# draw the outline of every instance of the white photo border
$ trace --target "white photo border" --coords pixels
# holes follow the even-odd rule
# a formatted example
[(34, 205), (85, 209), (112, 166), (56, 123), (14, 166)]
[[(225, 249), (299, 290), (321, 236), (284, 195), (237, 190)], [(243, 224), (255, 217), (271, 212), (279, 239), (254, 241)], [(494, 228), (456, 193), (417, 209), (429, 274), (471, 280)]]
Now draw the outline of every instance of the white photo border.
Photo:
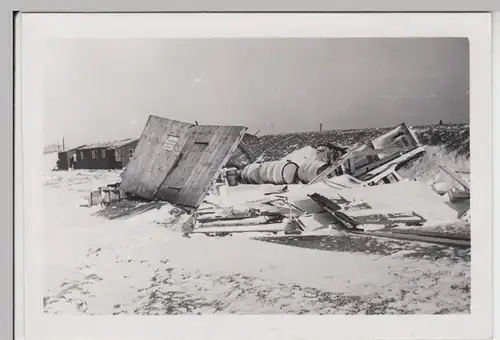
[[(491, 76), (491, 15), (487, 13), (465, 13), (309, 14), (159, 14), (131, 14), (22, 14), (19, 20), (20, 44), (17, 55), (16, 96), (16, 213), (16, 265), (17, 307), (25, 307), (16, 311), (19, 329), (26, 338), (56, 339), (81, 338), (104, 339), (127, 339), (131, 338), (160, 339), (169, 338), (184, 339), (309, 339), (412, 338), (469, 339), (492, 338), (492, 184), (492, 155)], [(44, 112), (43, 74), (45, 50), (49, 39), (71, 39), (82, 38), (107, 39), (213, 38), (272, 38), (287, 37), (310, 38), (397, 37), (467, 37), (470, 44), (470, 98), (472, 210), (472, 298), (470, 315), (418, 316), (270, 316), (266, 315), (252, 316), (61, 316), (43, 315), (43, 279), (43, 211), (40, 207), (43, 187), (42, 168)], [(24, 315), (24, 323), (18, 320), (20, 315)], [(25, 290), (19, 289), (22, 282)]]

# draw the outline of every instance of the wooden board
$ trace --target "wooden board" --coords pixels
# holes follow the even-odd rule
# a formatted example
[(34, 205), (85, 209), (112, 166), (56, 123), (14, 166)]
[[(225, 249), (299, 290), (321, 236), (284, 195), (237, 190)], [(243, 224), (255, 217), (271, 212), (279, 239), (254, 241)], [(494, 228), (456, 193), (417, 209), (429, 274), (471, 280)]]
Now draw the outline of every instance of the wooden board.
[(187, 141), (186, 136), (193, 125), (186, 123), (172, 120), (151, 115), (148, 120), (135, 150), (134, 154), (122, 176), (121, 188), (130, 194), (149, 199), (153, 199), (156, 192), (165, 178), (179, 158), (180, 152)]
[(232, 154), (228, 162), (228, 165), (241, 169), (246, 165), (255, 162), (256, 158), (255, 156), (247, 146), (242, 142), (240, 142), (237, 148)]
[(411, 150), (411, 148), (405, 147), (389, 147), (391, 148), (376, 149), (372, 149), (368, 148), (364, 150), (357, 151), (353, 151), (352, 154), (353, 157), (360, 157), (372, 155), (387, 154), (392, 154), (402, 152), (400, 153), (405, 153)]
[(470, 241), (464, 240), (444, 238), (442, 237), (434, 237), (417, 235), (398, 233), (376, 232), (370, 232), (353, 230), (348, 232), (352, 233), (367, 236), (372, 236), (388, 238), (408, 241), (429, 243), (450, 246), (468, 248), (471, 246)]
[(163, 203), (155, 201), (145, 203), (138, 201), (129, 201), (125, 199), (117, 202), (97, 212), (97, 215), (100, 216), (105, 217), (111, 220), (116, 219), (123, 219), (138, 215), (154, 209), (158, 209), (162, 207)]
[(228, 126), (207, 126), (199, 125), (191, 128), (187, 137), (186, 142), (180, 156), (172, 170), (161, 184), (155, 195), (157, 199), (165, 200), (171, 203), (197, 208), (214, 183), (220, 172), (240, 142), (246, 130), (244, 127)]
[(259, 232), (272, 232), (277, 233), (285, 230), (286, 225), (283, 223), (276, 223), (272, 224), (249, 226), (244, 226), (222, 227), (198, 228), (193, 231), (192, 234), (204, 234), (219, 233), (223, 234), (236, 233)]
[(391, 228), (387, 229), (380, 229), (376, 232), (388, 232), (392, 234), (408, 234), (422, 236), (436, 237), (438, 238), (453, 239), (466, 241), (470, 241), (471, 239), (470, 235), (464, 234), (446, 232), (428, 231), (424, 230), (408, 229), (407, 230), (403, 229), (398, 229)]
[(424, 218), (414, 212), (406, 214), (406, 213), (392, 213), (381, 214), (383, 213), (355, 216), (349, 216), (361, 224), (378, 224), (383, 225), (406, 224), (420, 224), (426, 222)]
[(455, 171), (446, 166), (440, 165), (439, 167), (446, 173), (461, 185), (468, 191), (470, 191), (470, 182), (461, 176)]

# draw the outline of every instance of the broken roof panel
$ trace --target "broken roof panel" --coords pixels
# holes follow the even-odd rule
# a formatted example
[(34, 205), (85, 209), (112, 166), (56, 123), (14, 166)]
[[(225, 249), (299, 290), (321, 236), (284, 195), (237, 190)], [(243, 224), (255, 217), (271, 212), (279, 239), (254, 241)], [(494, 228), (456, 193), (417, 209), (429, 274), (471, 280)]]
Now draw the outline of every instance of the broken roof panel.
[(159, 117), (151, 115), (147, 122), (133, 157), (122, 176), (121, 188), (130, 193), (148, 199), (156, 199), (163, 200), (176, 204), (192, 207), (198, 207), (229, 158), (240, 142), (246, 128), (237, 126), (208, 126), (191, 124)]

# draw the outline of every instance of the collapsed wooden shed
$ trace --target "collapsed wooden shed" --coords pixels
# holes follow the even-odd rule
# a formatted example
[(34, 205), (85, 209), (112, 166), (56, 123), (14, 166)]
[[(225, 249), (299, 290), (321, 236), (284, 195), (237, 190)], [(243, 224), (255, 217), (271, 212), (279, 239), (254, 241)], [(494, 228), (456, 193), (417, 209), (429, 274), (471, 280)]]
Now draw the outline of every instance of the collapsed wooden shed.
[(131, 194), (147, 199), (163, 200), (173, 204), (195, 208), (199, 206), (233, 153), (237, 148), (247, 128), (240, 126), (218, 126), (196, 125), (151, 115), (148, 120), (136, 148), (133, 156), (122, 176), (121, 189)]

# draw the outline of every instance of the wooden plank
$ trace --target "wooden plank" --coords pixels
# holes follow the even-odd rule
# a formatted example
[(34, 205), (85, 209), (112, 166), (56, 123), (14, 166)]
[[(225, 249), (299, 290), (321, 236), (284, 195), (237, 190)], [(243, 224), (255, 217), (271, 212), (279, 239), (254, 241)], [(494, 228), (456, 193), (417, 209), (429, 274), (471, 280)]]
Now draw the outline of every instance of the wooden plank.
[(347, 228), (355, 228), (361, 224), (344, 213), (340, 211), (340, 206), (323, 196), (316, 193), (311, 195), (308, 195), (311, 199), (324, 208), (327, 212), (331, 214), (334, 219), (339, 222)]
[(122, 219), (127, 218), (141, 214), (154, 209), (158, 209), (163, 205), (161, 202), (153, 201), (138, 206), (134, 208), (128, 210), (122, 211), (120, 213), (110, 216), (109, 215), (109, 219)]
[(262, 212), (261, 212), (257, 215), (250, 215), (250, 214), (242, 216), (221, 216), (205, 217), (199, 218), (198, 217), (197, 222), (204, 223), (222, 221), (226, 221), (243, 220), (256, 217), (263, 216), (271, 217), (271, 216), (275, 217), (279, 217), (284, 215), (282, 213), (274, 212), (268, 212), (264, 211)]
[(186, 142), (186, 134), (193, 125), (186, 123), (172, 120), (151, 115), (148, 120), (135, 150), (134, 154), (122, 176), (121, 188), (131, 194), (148, 199), (153, 199), (156, 192), (168, 173), (176, 162), (179, 156), (179, 152), (183, 147)]
[(255, 162), (257, 158), (247, 145), (243, 142), (241, 141), (238, 146), (243, 152), (247, 157), (249, 161), (249, 163), (251, 163)]
[(378, 172), (382, 168), (386, 166), (398, 165), (416, 156), (425, 151), (424, 147), (418, 147), (413, 149), (406, 153), (402, 154), (395, 154), (384, 158), (379, 161), (371, 163), (366, 166), (356, 170), (353, 175), (357, 177), (362, 176), (372, 176)]
[(366, 215), (351, 217), (352, 218), (361, 224), (380, 224), (384, 225), (401, 224), (408, 224), (423, 223), (427, 221), (420, 216), (415, 214), (408, 216), (398, 216), (398, 214), (374, 214), (370, 215)]
[(261, 225), (251, 226), (244, 226), (222, 227), (215, 227), (199, 229), (199, 227), (190, 233), (194, 234), (222, 233), (224, 234), (229, 233), (257, 232), (277, 232), (284, 231), (286, 225), (283, 223), (276, 223), (274, 224)]
[(451, 239), (470, 241), (470, 235), (466, 235), (462, 234), (445, 232), (440, 232), (420, 230), (411, 229), (407, 230), (401, 229), (395, 229), (392, 228), (388, 229), (381, 229), (376, 231), (384, 232), (388, 232), (394, 234), (406, 234), (422, 236), (426, 236), (442, 238)]
[(325, 179), (331, 174), (340, 166), (350, 158), (354, 149), (355, 148), (353, 148), (343, 155), (332, 165), (319, 174), (308, 183), (307, 185), (311, 185)]
[(459, 247), (470, 248), (470, 241), (462, 240), (451, 239), (438, 237), (434, 237), (414, 235), (400, 234), (381, 232), (371, 232), (354, 230), (349, 232), (351, 233), (368, 236), (372, 236), (388, 238), (417, 242), (430, 243), (442, 245)]
[(388, 154), (401, 153), (399, 152), (405, 153), (411, 150), (413, 148), (403, 147), (390, 147), (392, 148), (374, 149), (368, 148), (368, 149), (357, 151), (353, 151), (352, 154), (353, 157), (359, 157), (371, 155)]
[(460, 184), (468, 191), (470, 191), (470, 182), (465, 179), (461, 176), (455, 171), (446, 166), (440, 165), (439, 167), (446, 173), (456, 181)]
[[(282, 222), (284, 220), (284, 216), (275, 216), (277, 217), (263, 218), (249, 218), (245, 220), (221, 221), (218, 223), (210, 222), (204, 223), (198, 226), (197, 229), (202, 229), (206, 228), (219, 227), (224, 228), (236, 226), (247, 226), (264, 225), (278, 223)], [(223, 223), (227, 221), (229, 223)]]

